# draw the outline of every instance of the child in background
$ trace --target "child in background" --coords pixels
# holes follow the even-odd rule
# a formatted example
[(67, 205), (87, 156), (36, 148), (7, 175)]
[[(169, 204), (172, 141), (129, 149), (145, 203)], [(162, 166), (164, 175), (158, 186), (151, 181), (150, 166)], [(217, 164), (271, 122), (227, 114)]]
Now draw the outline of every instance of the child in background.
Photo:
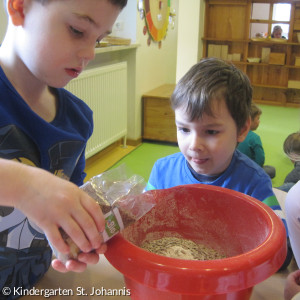
[(78, 261), (68, 261), (66, 265), (55, 259), (51, 265), (58, 271), (83, 271), (88, 263), (97, 263), (99, 254), (106, 250), (98, 233), (104, 229), (104, 219), (98, 204), (77, 186), (83, 185), (85, 161), (84, 153), (87, 141), (93, 130), (92, 112), (84, 102), (62, 88), (72, 79), (78, 76), (95, 54), (95, 44), (110, 32), (116, 19), (128, 0), (67, 0), (63, 1), (37, 0), (5, 0), (9, 20), (6, 34), (0, 49), (0, 203), (0, 254), (1, 258), (0, 275), (0, 298), (11, 299), (18, 298), (13, 293), (9, 296), (2, 295), (2, 291), (17, 288), (31, 288), (47, 271), (51, 262), (52, 254), (46, 238), (62, 253), (69, 253), (69, 247), (64, 242), (59, 232), (60, 227), (72, 238), (82, 251)]
[(238, 144), (237, 149), (246, 155), (264, 169), (271, 179), (275, 177), (275, 168), (271, 166), (264, 166), (265, 158), (265, 154), (260, 137), (259, 135), (254, 132), (258, 127), (260, 123), (260, 117), (262, 113), (261, 109), (253, 102), (251, 105), (251, 113), (250, 111), (251, 118), (251, 122), (250, 129), (245, 140)]
[(260, 117), (262, 113), (261, 109), (254, 103), (252, 101), (250, 114), (251, 118), (251, 123), (249, 132), (246, 137), (245, 140), (238, 144), (237, 150), (238, 149), (239, 150), (262, 167), (264, 165), (265, 159), (265, 155), (260, 136), (253, 132), (258, 128), (258, 127), (260, 123)]
[(286, 139), (283, 146), (283, 149), (285, 153), (294, 165), (294, 169), (287, 175), (282, 186), (278, 187), (278, 189), (280, 189), (286, 192), (288, 192), (290, 188), (300, 180), (300, 132), (296, 132), (289, 135)]
[(281, 38), (286, 39), (286, 37), (284, 36), (282, 36), (282, 29), (280, 25), (276, 25), (276, 27), (275, 25), (271, 34), (271, 38)]
[[(171, 105), (175, 112), (175, 121), (177, 128), (177, 140), (181, 152), (159, 159), (153, 167), (146, 189), (164, 189), (186, 184), (208, 184), (232, 189), (251, 196), (267, 204), (280, 214), (281, 210), (273, 191), (271, 180), (264, 170), (253, 161), (236, 149), (237, 144), (243, 141), (247, 135), (250, 127), (250, 111), (252, 99), (252, 89), (248, 77), (233, 65), (216, 58), (202, 59), (198, 64), (194, 65), (178, 83), (171, 97)], [(284, 268), (288, 265), (291, 259), (291, 253), (289, 253), (283, 267)]]

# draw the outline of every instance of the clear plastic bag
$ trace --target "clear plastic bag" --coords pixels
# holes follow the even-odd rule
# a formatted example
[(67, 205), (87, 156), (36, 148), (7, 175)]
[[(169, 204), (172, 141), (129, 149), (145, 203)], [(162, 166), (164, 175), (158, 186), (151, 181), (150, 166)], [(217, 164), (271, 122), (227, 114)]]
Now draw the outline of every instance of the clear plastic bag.
[[(155, 199), (153, 193), (145, 192), (144, 191), (146, 183), (143, 177), (133, 174), (132, 176), (124, 164), (118, 167), (100, 174), (92, 178), (82, 186), (80, 188), (89, 194), (100, 206), (104, 215), (105, 221), (105, 231), (102, 233), (104, 242), (108, 240), (125, 228), (142, 217), (155, 206)], [(63, 262), (65, 262), (70, 259), (77, 259), (80, 250), (68, 235), (61, 229), (61, 234), (65, 241), (70, 247), (70, 254), (63, 254), (59, 252), (51, 245), (51, 247), (56, 257)]]

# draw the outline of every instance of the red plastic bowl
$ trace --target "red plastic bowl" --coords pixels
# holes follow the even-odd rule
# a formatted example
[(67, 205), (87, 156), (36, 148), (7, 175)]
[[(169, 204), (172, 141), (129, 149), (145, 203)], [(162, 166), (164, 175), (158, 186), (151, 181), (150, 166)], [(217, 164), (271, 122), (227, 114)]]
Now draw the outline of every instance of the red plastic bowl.
[[(131, 290), (132, 299), (144, 300), (231, 299), (249, 299), (252, 291), (252, 287), (270, 276), (280, 268), (286, 256), (286, 233), (282, 222), (268, 206), (250, 196), (228, 189), (212, 186), (196, 184), (192, 185), (178, 186), (170, 189), (151, 191), (156, 198), (157, 204), (150, 212), (108, 242), (108, 249), (105, 255), (109, 262), (124, 275), (127, 288)], [(176, 235), (211, 247), (218, 251), (226, 254), (226, 258), (217, 260), (203, 261), (176, 259), (158, 255), (144, 250), (138, 246), (144, 241), (171, 235)]]

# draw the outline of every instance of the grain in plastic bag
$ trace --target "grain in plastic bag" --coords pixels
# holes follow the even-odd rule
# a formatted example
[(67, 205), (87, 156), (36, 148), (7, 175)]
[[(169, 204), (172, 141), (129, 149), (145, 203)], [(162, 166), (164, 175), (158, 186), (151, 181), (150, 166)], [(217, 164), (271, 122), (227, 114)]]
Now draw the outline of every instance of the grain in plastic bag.
[[(105, 242), (134, 222), (138, 220), (155, 206), (155, 201), (153, 193), (148, 192), (144, 192), (146, 183), (143, 177), (135, 174), (131, 175), (129, 171), (124, 164), (118, 167), (100, 174), (92, 178), (83, 185), (80, 188), (90, 195), (100, 206), (105, 219), (105, 231), (102, 233), (104, 242)], [(61, 233), (64, 240), (70, 246), (70, 250), (69, 254), (63, 254), (59, 252), (51, 244), (51, 247), (56, 257), (64, 263), (70, 259), (77, 259), (80, 250), (68, 235), (61, 229)]]

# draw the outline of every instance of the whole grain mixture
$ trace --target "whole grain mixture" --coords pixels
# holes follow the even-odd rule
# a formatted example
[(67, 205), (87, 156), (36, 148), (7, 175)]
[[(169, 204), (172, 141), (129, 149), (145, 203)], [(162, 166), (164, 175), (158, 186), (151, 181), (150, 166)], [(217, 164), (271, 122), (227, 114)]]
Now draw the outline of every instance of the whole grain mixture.
[(225, 258), (225, 256), (219, 253), (213, 249), (186, 239), (174, 237), (165, 237), (160, 239), (145, 242), (140, 246), (144, 249), (159, 255), (161, 255), (173, 258), (193, 260), (212, 260)]

